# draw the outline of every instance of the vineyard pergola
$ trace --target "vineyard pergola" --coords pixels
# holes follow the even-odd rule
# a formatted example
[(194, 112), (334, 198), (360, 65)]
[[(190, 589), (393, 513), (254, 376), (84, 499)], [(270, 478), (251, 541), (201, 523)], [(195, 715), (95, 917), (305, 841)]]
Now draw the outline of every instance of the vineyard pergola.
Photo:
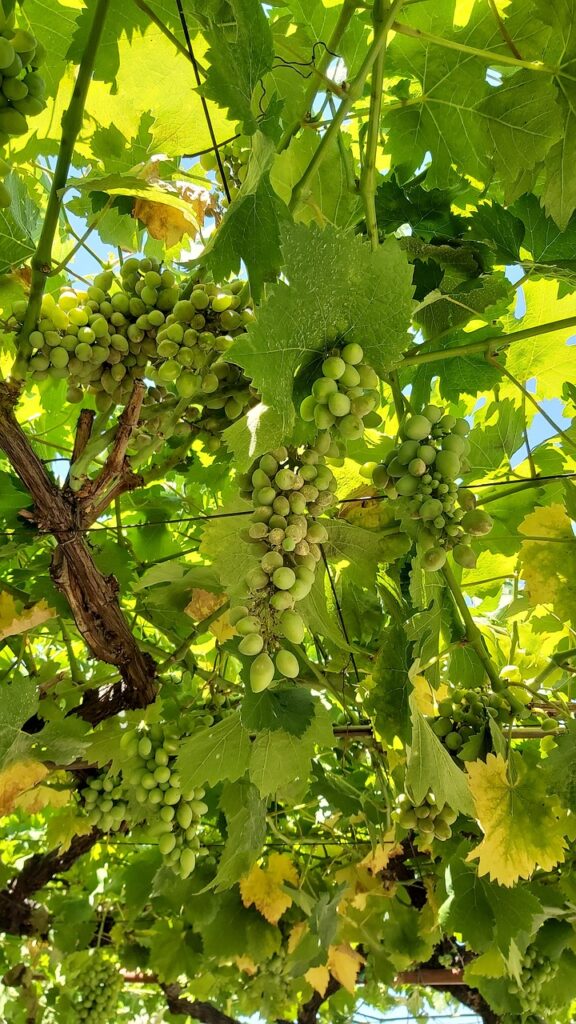
[(8, 1024), (162, 1024), (187, 1020), (210, 1024), (352, 1024), (409, 1018), (507, 1024), (570, 1024), (576, 1018), (576, 693), (576, 360), (576, 4), (570, 0), (135, 0), (0, 0), (0, 1018)]

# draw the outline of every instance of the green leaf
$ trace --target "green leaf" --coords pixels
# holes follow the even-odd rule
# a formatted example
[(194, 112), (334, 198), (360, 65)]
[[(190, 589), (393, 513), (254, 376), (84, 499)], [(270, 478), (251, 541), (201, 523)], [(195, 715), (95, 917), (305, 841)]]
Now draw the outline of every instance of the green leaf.
[(243, 540), (239, 535), (248, 525), (247, 513), (251, 509), (245, 501), (240, 500), (223, 508), (221, 517), (208, 522), (204, 528), (199, 552), (212, 570), (216, 573), (221, 585), (233, 599), (246, 593), (245, 577), (248, 571), (259, 563), (254, 550), (255, 546)]
[[(296, 416), (292, 398), (295, 371), (327, 347), (331, 335), (345, 334), (347, 341), (358, 341), (363, 346), (366, 360), (381, 374), (395, 366), (405, 345), (411, 305), (410, 268), (395, 240), (390, 239), (375, 252), (360, 237), (342, 233), (330, 227), (323, 231), (298, 225), (286, 227), (283, 233), (283, 272), (289, 283), (281, 282), (273, 288), (259, 309), (257, 320), (247, 334), (237, 337), (227, 354), (244, 368), (280, 422), (284, 440), (291, 437)], [(258, 443), (253, 454), (261, 454), (263, 450)]]
[(242, 121), (244, 133), (251, 134), (257, 125), (253, 102), (255, 90), (263, 91), (261, 79), (271, 68), (274, 55), (270, 25), (262, 5), (256, 0), (226, 0), (219, 2), (212, 0), (208, 4), (201, 2), (200, 11), (202, 16), (209, 15), (210, 23), (203, 31), (210, 44), (210, 49), (205, 57), (208, 67), (208, 72), (201, 91), (220, 106), (227, 108), (230, 119)]
[(250, 691), (246, 693), (241, 706), (240, 715), (244, 727), (250, 731), (259, 732), (266, 730), (274, 731), (280, 729), (295, 736), (301, 736), (309, 726), (314, 715), (315, 700), (305, 688), (281, 686), (274, 689), (255, 694)]
[(430, 788), (433, 792), (439, 805), (447, 804), (454, 809), (469, 816), (474, 816), (474, 804), (464, 774), (456, 766), (446, 749), (440, 742), (423, 716), (419, 711), (413, 697), (410, 698), (412, 733), (406, 775), (406, 783), (417, 803), (422, 802)]
[(5, 274), (13, 268), (21, 266), (29, 259), (35, 250), (35, 238), (39, 221), (39, 210), (30, 198), (22, 181), (14, 174), (9, 174), (4, 183), (11, 196), (11, 205), (7, 208), (0, 208), (0, 274)]
[(490, 404), (486, 409), (481, 425), (475, 426), (468, 436), (471, 447), (469, 458), (472, 467), (471, 471), (466, 478), (472, 480), (476, 478), (484, 479), (503, 466), (508, 470), (511, 457), (521, 448), (524, 442), (523, 434), (524, 416), (521, 408), (510, 399), (505, 399)]
[(198, 968), (199, 956), (199, 948), (196, 948), (193, 937), (182, 921), (175, 917), (156, 920), (150, 934), (144, 937), (144, 942), (150, 952), (150, 966), (164, 983), (174, 982), (180, 975), (193, 975)]
[(333, 741), (331, 725), (317, 707), (314, 719), (302, 735), (297, 736), (283, 729), (267, 730), (258, 734), (252, 748), (249, 770), (249, 777), (262, 795), (267, 796), (280, 790), (297, 779), (308, 779), (310, 763), (316, 745), (332, 745)]
[(210, 269), (216, 280), (226, 278), (229, 274), (240, 272), (242, 262), (246, 265), (254, 298), (259, 299), (264, 282), (276, 280), (281, 268), (280, 230), (282, 221), (288, 216), (286, 208), (274, 191), (270, 183), (269, 172), (274, 154), (273, 142), (264, 136), (262, 132), (258, 132), (253, 136), (251, 153), (246, 176), (237, 196), (230, 205), (221, 223), (202, 253), (201, 264)]
[(546, 759), (543, 766), (548, 782), (549, 791), (559, 795), (565, 806), (573, 812), (576, 812), (576, 723), (568, 719), (565, 733), (555, 738), (555, 747)]
[(234, 782), (244, 774), (250, 758), (250, 742), (249, 735), (241, 722), (239, 712), (235, 712), (216, 724), (194, 733), (183, 742), (178, 757), (177, 763), (182, 779), (182, 785), (186, 788), (196, 787), (206, 784), (213, 786), (222, 781), (227, 780)]
[(134, 174), (126, 173), (114, 173), (103, 176), (87, 177), (79, 181), (75, 178), (68, 182), (67, 186), (88, 193), (96, 192), (104, 193), (110, 196), (125, 196), (142, 199), (167, 206), (178, 211), (189, 221), (191, 233), (198, 228), (198, 219), (192, 205), (177, 194), (157, 185), (151, 184)]
[(19, 677), (10, 684), (4, 683), (0, 689), (1, 696), (0, 707), (0, 765), (4, 766), (12, 760), (10, 753), (12, 749), (14, 754), (21, 749), (21, 740), (29, 741), (30, 737), (21, 733), (21, 728), (25, 723), (35, 712), (38, 706), (38, 698), (37, 685), (35, 679)]
[(397, 735), (404, 743), (409, 737), (409, 696), (412, 689), (408, 674), (407, 651), (407, 639), (405, 631), (402, 626), (392, 622), (385, 630), (372, 673), (367, 695), (364, 702), (374, 721), (377, 732), (383, 737), (388, 744), (392, 744)]
[(220, 800), (220, 806), (226, 815), (227, 825), (227, 839), (220, 860), (216, 877), (214, 881), (217, 891), (228, 888), (249, 870), (261, 852), (266, 833), (266, 802), (261, 799), (255, 786), (245, 780), (225, 784)]
[(497, 256), (505, 262), (517, 262), (520, 258), (520, 249), (525, 233), (525, 227), (521, 219), (494, 200), (490, 202), (481, 202), (476, 210), (468, 221), (469, 230), (472, 237), (487, 243)]
[[(226, 960), (236, 957), (247, 956), (259, 963), (263, 962), (279, 949), (282, 939), (280, 930), (266, 922), (254, 908), (245, 908), (237, 891), (224, 893), (216, 902), (218, 911), (207, 923), (200, 926), (205, 956), (214, 958), (218, 961)], [(222, 927), (222, 921), (226, 921), (226, 927)]]
[[(363, 214), (359, 196), (349, 185), (354, 176), (354, 164), (350, 150), (345, 144), (336, 139), (329, 148), (328, 155), (311, 182), (298, 211), (297, 220), (303, 223), (317, 222), (321, 227), (330, 224), (336, 227), (347, 228), (356, 223)], [(276, 156), (270, 177), (272, 186), (287, 206), (290, 201), (293, 188), (303, 174), (313, 157), (320, 140), (311, 131), (294, 139), (285, 151)]]

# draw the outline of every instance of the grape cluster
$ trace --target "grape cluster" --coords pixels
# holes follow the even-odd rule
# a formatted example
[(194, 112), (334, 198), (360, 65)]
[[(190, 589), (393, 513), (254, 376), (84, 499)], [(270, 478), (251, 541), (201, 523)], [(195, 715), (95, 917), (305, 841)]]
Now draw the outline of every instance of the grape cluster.
[(174, 384), (179, 395), (211, 410), (223, 410), (227, 421), (235, 421), (252, 399), (248, 384), (238, 368), (225, 361), (222, 356), (236, 335), (243, 332), (253, 317), (248, 285), (238, 279), (229, 285), (195, 284), (189, 298), (178, 301), (157, 334), (157, 350), (158, 360), (154, 374), (157, 382)]
[(300, 416), (306, 422), (314, 422), (318, 430), (330, 431), (338, 450), (334, 454), (340, 454), (341, 443), (361, 438), (366, 426), (377, 426), (382, 421), (375, 411), (381, 399), (378, 390), (379, 379), (373, 368), (363, 362), (364, 354), (362, 347), (355, 342), (331, 349), (322, 363), (322, 375), (314, 381), (311, 393), (300, 404)]
[(402, 829), (418, 831), (428, 838), (433, 838), (443, 841), (449, 839), (452, 834), (451, 826), (457, 818), (457, 813), (448, 805), (439, 806), (433, 793), (430, 789), (422, 803), (416, 804), (407, 793), (401, 793), (397, 799), (397, 805), (393, 813), (393, 818)]
[(107, 831), (118, 830), (124, 820), (133, 825), (145, 823), (145, 834), (156, 838), (161, 853), (166, 863), (184, 879), (194, 870), (197, 857), (205, 854), (198, 834), (202, 817), (209, 810), (203, 799), (206, 791), (202, 788), (182, 789), (180, 776), (176, 768), (176, 758), (180, 748), (180, 740), (177, 734), (160, 725), (153, 725), (145, 732), (130, 730), (123, 734), (120, 743), (125, 760), (119, 776), (103, 773), (91, 778), (79, 793), (79, 800), (86, 813), (89, 823)]
[[(0, 6), (0, 146), (6, 145), (11, 136), (24, 135), (28, 129), (27, 117), (39, 114), (46, 106), (44, 80), (37, 70), (45, 60), (45, 51), (43, 46), (30, 31), (16, 26), (14, 15), (5, 16)], [(6, 206), (5, 197), (0, 197), (5, 201), (1, 204)]]
[(115, 964), (99, 948), (90, 952), (89, 963), (79, 976), (76, 993), (78, 1004), (76, 1008), (77, 1020), (89, 1024), (108, 1024), (116, 1015), (117, 1002), (122, 986), (122, 977)]
[(556, 721), (543, 714), (535, 714), (520, 696), (504, 682), (498, 692), (456, 688), (450, 696), (440, 701), (438, 705), (438, 716), (430, 721), (433, 731), (450, 752), (463, 761), (474, 760), (488, 753), (492, 747), (489, 726), (490, 720), (503, 727), (511, 724), (515, 718), (526, 719), (534, 716), (537, 725), (552, 733), (557, 727)]
[[(114, 279), (110, 270), (96, 276), (92, 285), (84, 293), (65, 288), (56, 299), (50, 292), (44, 295), (37, 329), (29, 335), (29, 365), (34, 380), (42, 381), (48, 377), (69, 380), (68, 401), (81, 401), (83, 390), (88, 388), (97, 394), (96, 403), (100, 411), (106, 411), (114, 405), (124, 403), (130, 394), (134, 379), (143, 376), (148, 363), (156, 354), (156, 329), (165, 320), (165, 311), (147, 308), (143, 300), (122, 290), (111, 291)], [(14, 310), (16, 317), (25, 313), (17, 305)], [(176, 289), (166, 287), (163, 292), (175, 295)], [(163, 271), (172, 281), (174, 277), (170, 271)]]
[(397, 499), (400, 517), (404, 520), (407, 532), (417, 539), (424, 550), (422, 565), (427, 571), (438, 571), (446, 562), (447, 552), (451, 551), (456, 562), (466, 568), (474, 568), (476, 557), (469, 539), (487, 534), (494, 523), (487, 513), (476, 507), (476, 499), (471, 490), (457, 485), (457, 479), (471, 468), (467, 458), (471, 448), (467, 436), (470, 428), (466, 420), (449, 415), (437, 406), (427, 405), (421, 414), (408, 416), (400, 426), (400, 442), (373, 471), (373, 483), (392, 498)]
[(149, 822), (154, 818), (147, 833), (158, 838), (159, 849), (167, 864), (184, 879), (193, 871), (197, 858), (201, 851), (201, 844), (198, 835), (201, 819), (208, 809), (203, 800), (206, 791), (202, 788), (182, 789), (180, 776), (176, 768), (176, 756), (180, 747), (180, 737), (160, 725), (152, 725), (146, 733), (129, 733), (124, 744), (126, 753), (130, 759), (130, 767), (126, 779), (136, 801), (142, 807), (142, 816)]
[(543, 986), (551, 981), (557, 972), (557, 967), (555, 963), (545, 956), (532, 945), (524, 954), (520, 980), (511, 979), (509, 983), (509, 992), (517, 997), (521, 1006), (523, 1015), (534, 1015), (538, 1021), (542, 1019), (539, 1015), (543, 1012), (542, 990)]
[[(131, 392), (134, 380), (145, 376), (155, 380), (158, 391), (166, 395), (166, 387), (174, 385), (178, 397), (190, 400), (185, 423), (194, 425), (195, 433), (206, 441), (209, 450), (216, 450), (220, 444), (218, 435), (254, 401), (254, 392), (239, 368), (222, 357), (236, 335), (244, 331), (253, 314), (247, 283), (238, 280), (221, 287), (212, 284), (194, 285), (189, 299), (178, 300), (179, 291), (175, 275), (154, 260), (129, 258), (122, 264), (120, 282), (110, 270), (99, 273), (85, 293), (66, 288), (58, 295), (44, 294), (38, 328), (31, 332), (27, 351), (23, 351), (34, 380), (67, 379), (69, 383), (68, 401), (81, 401), (85, 389), (95, 392), (97, 409), (105, 413), (115, 404), (125, 404)], [(26, 312), (26, 303), (15, 303), (14, 317), (21, 322)]]
[(321, 557), (321, 545), (328, 537), (325, 527), (313, 519), (333, 504), (336, 481), (325, 461), (325, 452), (330, 440), (324, 435), (314, 446), (292, 451), (282, 447), (261, 456), (248, 476), (241, 479), (242, 495), (252, 501), (254, 509), (245, 539), (256, 546), (260, 564), (250, 571), (245, 579), (249, 592), (246, 602), (231, 609), (230, 620), (242, 638), (239, 645), (240, 653), (253, 659), (250, 670), (250, 684), (255, 693), (265, 689), (272, 683), (276, 672), (289, 680), (297, 677), (299, 670), (298, 660), (292, 652), (282, 647), (282, 638), (299, 645), (304, 637), (304, 621), (294, 609), (297, 602), (307, 596), (314, 582), (316, 567)]

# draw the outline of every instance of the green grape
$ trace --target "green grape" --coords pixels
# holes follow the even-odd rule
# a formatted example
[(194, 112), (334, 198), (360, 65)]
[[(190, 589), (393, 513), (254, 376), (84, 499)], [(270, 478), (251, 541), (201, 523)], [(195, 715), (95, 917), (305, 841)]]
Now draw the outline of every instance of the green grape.
[(268, 654), (263, 652), (256, 657), (252, 663), (250, 670), (250, 684), (253, 692), (257, 693), (267, 689), (270, 685), (274, 676), (274, 664)]
[(290, 652), (286, 650), (280, 650), (277, 654), (275, 660), (276, 668), (280, 675), (282, 675), (288, 678), (296, 678), (299, 673), (299, 666), (297, 658)]
[(429, 436), (432, 426), (430, 420), (425, 416), (421, 415), (409, 416), (403, 423), (402, 430), (406, 438), (413, 440), (420, 441)]
[(481, 509), (475, 509), (465, 513), (461, 521), (461, 524), (464, 531), (472, 536), (483, 536), (490, 532), (493, 526), (493, 520), (486, 512)]

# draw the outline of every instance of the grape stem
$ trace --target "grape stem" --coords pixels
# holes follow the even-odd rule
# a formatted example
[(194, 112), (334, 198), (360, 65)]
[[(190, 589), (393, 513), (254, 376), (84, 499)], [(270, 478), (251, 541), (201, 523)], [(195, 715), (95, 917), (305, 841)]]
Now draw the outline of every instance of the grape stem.
[(497, 686), (500, 682), (500, 676), (487, 651), (484, 639), (480, 630), (474, 620), (461, 589), (448, 562), (447, 561), (441, 571), (452, 596), (454, 603), (460, 614), (468, 642), (479, 658), (492, 684)]
[(289, 209), (294, 214), (302, 203), (304, 194), (311, 180), (329, 153), (333, 142), (349, 111), (361, 97), (367, 77), (384, 48), (395, 17), (405, 0), (394, 0), (386, 17), (380, 24), (357, 75), (349, 86), (346, 96), (342, 101), (334, 117), (320, 141), (307, 167), (293, 188)]
[[(373, 251), (377, 250), (379, 243), (379, 237), (375, 203), (376, 167), (376, 160), (379, 140), (386, 45), (386, 41), (374, 63), (371, 79), (370, 107), (367, 130), (366, 144), (360, 179), (360, 193), (364, 206), (367, 231)], [(375, 37), (376, 37), (385, 18), (384, 0), (374, 0), (372, 17)]]
[(405, 24), (394, 22), (392, 28), (397, 33), (470, 55), (479, 57), (492, 65), (507, 65), (552, 75), (558, 75), (560, 69), (540, 62), (531, 61), (471, 46), (424, 31)]
[(42, 299), (52, 264), (52, 250), (62, 204), (62, 193), (66, 186), (77, 138), (81, 128), (86, 100), (105, 20), (111, 0), (97, 0), (87, 42), (80, 62), (77, 76), (69, 106), (63, 115), (61, 140), (42, 228), (36, 251), (31, 261), (31, 283), (29, 299), (23, 323), (17, 338), (18, 350), (25, 351), (30, 333), (35, 329), (40, 312)]
[[(495, 354), (500, 350), (507, 347), (514, 342), (540, 335), (576, 326), (576, 315), (543, 324), (525, 328), (506, 334), (497, 335), (492, 338), (439, 350), (429, 351), (414, 351), (415, 346), (404, 357), (400, 368), (470, 355), (480, 355)], [(430, 339), (431, 343), (437, 339)]]

